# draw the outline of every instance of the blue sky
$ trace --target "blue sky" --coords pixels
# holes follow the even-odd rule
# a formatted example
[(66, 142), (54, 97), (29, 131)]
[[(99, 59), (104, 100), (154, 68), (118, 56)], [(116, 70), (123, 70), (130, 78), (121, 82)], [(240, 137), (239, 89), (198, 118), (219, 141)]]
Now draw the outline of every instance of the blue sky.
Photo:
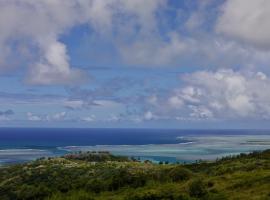
[(130, 0), (94, 0), (40, 1), (10, 0), (0, 2), (0, 126), (21, 127), (112, 127), (165, 128), (269, 128), (270, 110), (270, 82), (269, 75), (270, 53), (270, 2), (266, 0), (249, 1), (243, 0)]

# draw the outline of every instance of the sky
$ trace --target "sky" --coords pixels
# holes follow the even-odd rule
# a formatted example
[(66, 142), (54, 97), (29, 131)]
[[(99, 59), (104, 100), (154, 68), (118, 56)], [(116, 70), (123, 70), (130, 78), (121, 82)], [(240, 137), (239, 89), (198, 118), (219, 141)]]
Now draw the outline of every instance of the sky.
[(243, 128), (266, 129), (270, 127), (270, 0), (118, 0), (0, 0), (0, 127), (39, 127), (150, 128)]

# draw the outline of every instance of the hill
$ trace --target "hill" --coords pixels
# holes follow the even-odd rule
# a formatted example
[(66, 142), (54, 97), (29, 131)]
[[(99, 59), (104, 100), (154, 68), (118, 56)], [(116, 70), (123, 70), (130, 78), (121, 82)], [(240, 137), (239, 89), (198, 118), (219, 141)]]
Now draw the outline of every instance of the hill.
[(192, 164), (154, 164), (150, 162), (139, 162), (135, 160), (131, 160), (125, 157), (111, 155), (109, 152), (79, 152), (74, 154), (70, 154), (59, 158), (42, 158), (29, 163), (0, 167), (0, 200), (31, 200), (35, 199), (54, 200), (195, 200), (199, 199), (212, 200), (270, 200), (270, 149), (262, 152), (255, 152), (248, 154), (241, 154), (236, 156), (223, 158), (213, 162), (199, 162)]

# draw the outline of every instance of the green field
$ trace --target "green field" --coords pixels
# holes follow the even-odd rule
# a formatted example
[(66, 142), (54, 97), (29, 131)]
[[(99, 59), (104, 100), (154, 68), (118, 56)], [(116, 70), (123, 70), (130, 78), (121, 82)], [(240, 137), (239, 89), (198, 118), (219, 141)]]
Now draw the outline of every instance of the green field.
[(190, 200), (194, 199), (217, 200), (270, 200), (270, 150), (265, 151), (223, 158), (214, 162), (201, 162), (183, 165), (179, 164), (154, 164), (150, 162), (141, 163), (124, 157), (114, 156), (106, 152), (88, 152), (72, 154), (59, 158), (44, 158), (28, 163), (9, 166), (2, 166), (0, 169), (0, 200), (14, 200), (18, 199), (29, 200), (39, 199), (54, 200), (58, 200), (62, 199), (67, 200)]

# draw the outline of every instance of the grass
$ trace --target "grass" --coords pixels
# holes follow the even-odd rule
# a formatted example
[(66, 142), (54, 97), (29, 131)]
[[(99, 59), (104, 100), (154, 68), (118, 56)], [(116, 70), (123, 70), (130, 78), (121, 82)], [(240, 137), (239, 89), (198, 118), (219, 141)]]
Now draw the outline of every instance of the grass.
[(243, 154), (231, 157), (226, 157), (215, 162), (205, 162), (181, 165), (182, 164), (161, 164), (143, 163), (130, 160), (125, 157), (114, 156), (107, 152), (82, 152), (58, 158), (44, 158), (24, 164), (13, 165), (0, 168), (0, 200), (29, 200), (33, 199), (56, 200), (157, 200), (194, 200), (198, 199), (207, 200), (270, 200), (270, 149), (262, 152), (256, 152), (249, 154)]

